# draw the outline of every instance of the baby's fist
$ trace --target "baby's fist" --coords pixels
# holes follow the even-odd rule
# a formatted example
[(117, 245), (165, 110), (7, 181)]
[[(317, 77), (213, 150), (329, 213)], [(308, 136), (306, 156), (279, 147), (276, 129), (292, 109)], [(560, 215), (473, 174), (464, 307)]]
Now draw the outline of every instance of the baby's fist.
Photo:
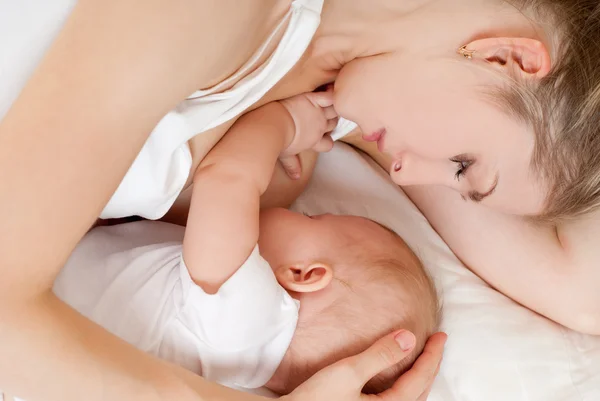
[(303, 151), (311, 149), (320, 152), (325, 152), (330, 150), (334, 144), (328, 133), (332, 131), (337, 125), (338, 116), (333, 106), (333, 94), (331, 90), (326, 92), (314, 92), (301, 94), (281, 101), (281, 103), (287, 110), (290, 114), (295, 124), (295, 131), (293, 136), (289, 139), (287, 148), (282, 152), (282, 156), (289, 156), (298, 154)]

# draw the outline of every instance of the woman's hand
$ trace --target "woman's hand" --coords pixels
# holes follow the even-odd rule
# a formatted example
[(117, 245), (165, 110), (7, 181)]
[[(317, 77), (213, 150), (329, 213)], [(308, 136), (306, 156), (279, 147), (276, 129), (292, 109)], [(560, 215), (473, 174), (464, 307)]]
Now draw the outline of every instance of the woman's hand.
[(289, 401), (329, 401), (333, 400), (356, 401), (380, 400), (385, 401), (426, 401), (432, 385), (440, 367), (444, 346), (447, 336), (443, 333), (436, 333), (429, 339), (422, 354), (416, 361), (411, 369), (398, 379), (392, 388), (378, 395), (365, 395), (360, 392), (368, 381), (379, 373), (401, 361), (409, 355), (412, 348), (405, 352), (396, 340), (394, 334), (386, 336), (361, 354), (342, 360), (318, 373), (285, 398)]

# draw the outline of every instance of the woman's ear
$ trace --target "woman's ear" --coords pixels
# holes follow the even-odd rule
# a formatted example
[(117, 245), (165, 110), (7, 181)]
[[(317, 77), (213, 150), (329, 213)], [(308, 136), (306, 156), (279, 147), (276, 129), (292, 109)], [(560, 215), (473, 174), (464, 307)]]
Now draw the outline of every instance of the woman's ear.
[(547, 48), (541, 41), (527, 38), (509, 37), (502, 37), (498, 38), (487, 38), (475, 40), (466, 45), (465, 50), (472, 55), (472, 60), (486, 60), (496, 68), (505, 72), (516, 79), (521, 80), (535, 78), (539, 79), (545, 77), (549, 72), (551, 68), (551, 59)]
[(281, 286), (287, 290), (299, 293), (306, 293), (315, 292), (324, 289), (331, 283), (333, 276), (333, 270), (329, 265), (321, 263), (314, 263), (306, 266), (283, 266), (275, 270), (276, 277)]

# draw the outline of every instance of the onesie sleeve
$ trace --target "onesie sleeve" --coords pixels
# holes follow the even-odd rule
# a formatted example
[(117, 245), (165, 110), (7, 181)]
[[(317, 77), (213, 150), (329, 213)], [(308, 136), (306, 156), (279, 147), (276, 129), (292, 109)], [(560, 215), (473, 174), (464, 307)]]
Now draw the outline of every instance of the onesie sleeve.
[[(257, 245), (250, 256), (233, 276), (213, 295), (207, 294), (188, 278), (189, 288), (182, 308), (179, 312), (178, 320), (197, 340), (202, 361), (202, 375), (209, 379), (223, 384), (249, 388), (261, 387), (268, 381), (281, 361), (291, 342), (298, 318), (298, 303), (279, 285), (269, 264), (259, 253)], [(182, 274), (190, 276), (181, 258)]]

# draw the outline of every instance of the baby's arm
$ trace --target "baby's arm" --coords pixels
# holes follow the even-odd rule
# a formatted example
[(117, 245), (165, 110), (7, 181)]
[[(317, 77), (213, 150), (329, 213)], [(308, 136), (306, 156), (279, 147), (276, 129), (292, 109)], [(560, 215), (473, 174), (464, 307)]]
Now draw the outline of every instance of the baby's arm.
[[(286, 172), (280, 162), (276, 163), (273, 174), (267, 189), (260, 198), (260, 209), (279, 207), (289, 208), (306, 187), (313, 173), (314, 168), (316, 164), (318, 153), (312, 150), (307, 150), (298, 155), (301, 166), (301, 175), (299, 179), (291, 179)], [(193, 184), (183, 192), (179, 196), (170, 210), (161, 220), (162, 221), (183, 226), (187, 223), (193, 189)], [(101, 225), (107, 225), (106, 221), (103, 221)]]
[(293, 153), (313, 146), (334, 124), (326, 118), (330, 115), (331, 93), (316, 93), (297, 96), (284, 103), (277, 102), (266, 105), (240, 118), (216, 147), (204, 159), (194, 176), (194, 186), (184, 243), (184, 259), (192, 277), (206, 292), (213, 293), (241, 266), (251, 253), (257, 242), (260, 198), (269, 185), (277, 159), (289, 145), (295, 146)]

